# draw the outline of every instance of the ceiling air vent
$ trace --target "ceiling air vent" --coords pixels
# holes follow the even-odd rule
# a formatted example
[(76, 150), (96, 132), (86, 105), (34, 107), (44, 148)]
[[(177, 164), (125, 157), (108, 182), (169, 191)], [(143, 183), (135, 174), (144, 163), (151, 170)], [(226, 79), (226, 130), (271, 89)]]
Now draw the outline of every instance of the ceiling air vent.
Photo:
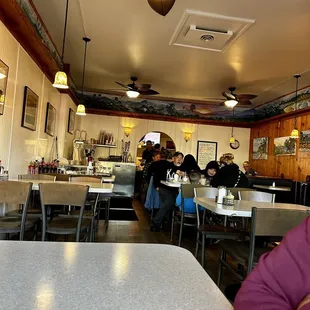
[(184, 13), (176, 29), (170, 42), (170, 45), (174, 45), (220, 52), (225, 52), (231, 44), (247, 30), (255, 21), (247, 19), (226, 16), (215, 14), (189, 10), (187, 9)]

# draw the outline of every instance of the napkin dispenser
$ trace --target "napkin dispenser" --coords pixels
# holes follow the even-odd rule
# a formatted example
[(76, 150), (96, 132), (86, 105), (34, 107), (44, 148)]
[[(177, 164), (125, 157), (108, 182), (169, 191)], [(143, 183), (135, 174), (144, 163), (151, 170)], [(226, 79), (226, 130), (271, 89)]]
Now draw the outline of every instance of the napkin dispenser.
[(225, 197), (227, 194), (227, 190), (225, 186), (219, 186), (218, 188), (217, 203), (222, 204), (223, 202), (224, 195)]

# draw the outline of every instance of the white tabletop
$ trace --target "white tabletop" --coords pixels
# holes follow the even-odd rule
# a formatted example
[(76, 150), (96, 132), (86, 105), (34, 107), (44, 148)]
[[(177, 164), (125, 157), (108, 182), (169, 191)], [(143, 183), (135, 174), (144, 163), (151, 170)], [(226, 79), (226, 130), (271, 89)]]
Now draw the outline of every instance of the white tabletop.
[(234, 206), (227, 206), (220, 204), (216, 203), (214, 199), (194, 197), (194, 202), (198, 203), (201, 206), (211, 211), (221, 215), (234, 216), (247, 217), (251, 217), (253, 207), (262, 208), (273, 208), (277, 209), (298, 210), (303, 210), (310, 211), (310, 208), (305, 206), (293, 204), (281, 203), (275, 203), (259, 202), (240, 200), (235, 200)]
[(173, 182), (164, 181), (160, 181), (160, 183), (164, 185), (169, 187), (180, 188), (182, 183), (181, 182), (177, 182), (173, 181)]
[[(80, 182), (76, 182), (72, 183), (64, 181), (57, 181), (54, 183), (63, 184), (73, 184), (84, 185), (88, 185), (90, 186), (89, 191), (89, 193), (98, 193), (96, 194), (112, 193), (113, 191), (113, 186), (115, 186), (111, 183), (100, 183)], [(20, 182), (24, 182), (29, 183), (29, 182), (33, 183), (32, 190), (39, 190), (39, 183), (53, 183), (53, 182), (46, 180), (19, 180)]]
[(109, 183), (113, 183), (115, 180), (115, 175), (113, 175), (109, 177), (102, 177), (102, 182)]
[(215, 310), (233, 309), (231, 305), (191, 253), (182, 248), (169, 245), (147, 244), (81, 243), (0, 241), (0, 252), (6, 255), (0, 255), (0, 271), (2, 299), (0, 309), (59, 309), (63, 310), (82, 309), (135, 309), (162, 310), (173, 309), (206, 309)]
[(280, 191), (291, 191), (291, 188), (289, 187), (272, 186), (266, 185), (253, 185), (254, 188), (265, 189), (265, 190)]

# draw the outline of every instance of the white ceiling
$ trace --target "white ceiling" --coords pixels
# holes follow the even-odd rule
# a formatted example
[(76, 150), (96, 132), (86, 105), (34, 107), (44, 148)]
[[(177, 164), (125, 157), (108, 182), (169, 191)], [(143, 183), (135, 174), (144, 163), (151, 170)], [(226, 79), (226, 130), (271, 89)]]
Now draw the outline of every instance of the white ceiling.
[[(102, 90), (116, 88), (115, 80), (127, 84), (131, 75), (138, 76), (141, 83), (150, 83), (154, 89), (160, 92), (160, 96), (191, 99), (201, 99), (209, 97), (221, 97), (221, 92), (232, 86), (238, 87), (236, 93), (253, 93), (260, 96), (253, 102), (260, 104), (294, 90), (295, 84), (292, 76), (296, 73), (301, 73), (310, 69), (309, 57), (310, 53), (310, 0), (234, 0), (177, 0), (173, 8), (165, 18), (157, 14), (149, 7), (147, 0), (70, 0), (67, 43), (64, 62), (70, 63), (72, 75), (77, 85), (81, 85), (81, 76), (83, 56), (83, 39), (84, 33), (92, 39), (89, 45), (85, 88)], [(225, 53), (221, 53), (169, 45), (170, 40), (185, 10), (189, 9), (241, 18), (252, 19), (256, 21)], [(65, 6), (66, 0), (32, 0), (36, 7), (58, 49), (61, 50)], [(300, 81), (301, 87), (310, 84), (310, 73), (303, 75)]]

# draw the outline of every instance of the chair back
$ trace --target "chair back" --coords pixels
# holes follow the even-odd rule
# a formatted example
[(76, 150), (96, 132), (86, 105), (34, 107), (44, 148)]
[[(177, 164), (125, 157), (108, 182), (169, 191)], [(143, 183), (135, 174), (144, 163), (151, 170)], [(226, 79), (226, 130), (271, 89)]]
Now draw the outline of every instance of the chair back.
[(199, 188), (206, 187), (200, 184), (181, 184), (181, 192), (182, 198), (194, 198), (195, 196), (194, 192), (194, 188)]
[(255, 247), (255, 240), (256, 236), (275, 237), (282, 237), (288, 232), (297, 226), (306, 218), (310, 215), (310, 210), (294, 210), (280, 209), (260, 208), (252, 207), (252, 221), (250, 237), (250, 249), (248, 269), (248, 274), (252, 271), (253, 267), (253, 263)]
[[(206, 198), (215, 199), (218, 194), (218, 189), (216, 188), (211, 187), (207, 187), (203, 186), (205, 187), (194, 188), (194, 193), (195, 197), (201, 197)], [(199, 228), (200, 224), (199, 210), (199, 206), (196, 202), (196, 206), (197, 224), (197, 228)], [(203, 217), (204, 219), (204, 216)]]
[(18, 175), (18, 180), (44, 180), (48, 181), (55, 182), (56, 178), (56, 177), (52, 175), (38, 174), (27, 174), (23, 175)]
[(264, 192), (254, 191), (238, 191), (239, 200), (253, 201), (260, 202), (272, 202), (272, 204), (275, 200), (275, 194), (268, 193)]
[(89, 189), (89, 186), (73, 184), (46, 183), (45, 183), (40, 183), (39, 186), (41, 202), (42, 222), (42, 241), (45, 241), (47, 225), (46, 206), (52, 207), (61, 205), (66, 206), (64, 205), (75, 206), (80, 207), (80, 212), (77, 224), (76, 237), (76, 241), (79, 240), (84, 210), (86, 200)]
[(2, 181), (0, 184), (0, 203), (11, 204), (16, 204), (23, 205), (21, 222), (20, 231), (20, 240), (23, 240), (25, 225), (27, 217), (27, 213), (29, 205), (30, 197), (32, 189), (32, 183), (27, 183), (15, 181)]
[(230, 191), (234, 197), (236, 199), (234, 200), (239, 200), (239, 197), (238, 192), (241, 191), (255, 191), (255, 189), (251, 188), (240, 188), (234, 187), (236, 188), (227, 188), (227, 190), (231, 190)]
[(70, 182), (73, 183), (77, 183), (81, 182), (88, 183), (102, 183), (102, 178), (98, 176), (70, 176)]

